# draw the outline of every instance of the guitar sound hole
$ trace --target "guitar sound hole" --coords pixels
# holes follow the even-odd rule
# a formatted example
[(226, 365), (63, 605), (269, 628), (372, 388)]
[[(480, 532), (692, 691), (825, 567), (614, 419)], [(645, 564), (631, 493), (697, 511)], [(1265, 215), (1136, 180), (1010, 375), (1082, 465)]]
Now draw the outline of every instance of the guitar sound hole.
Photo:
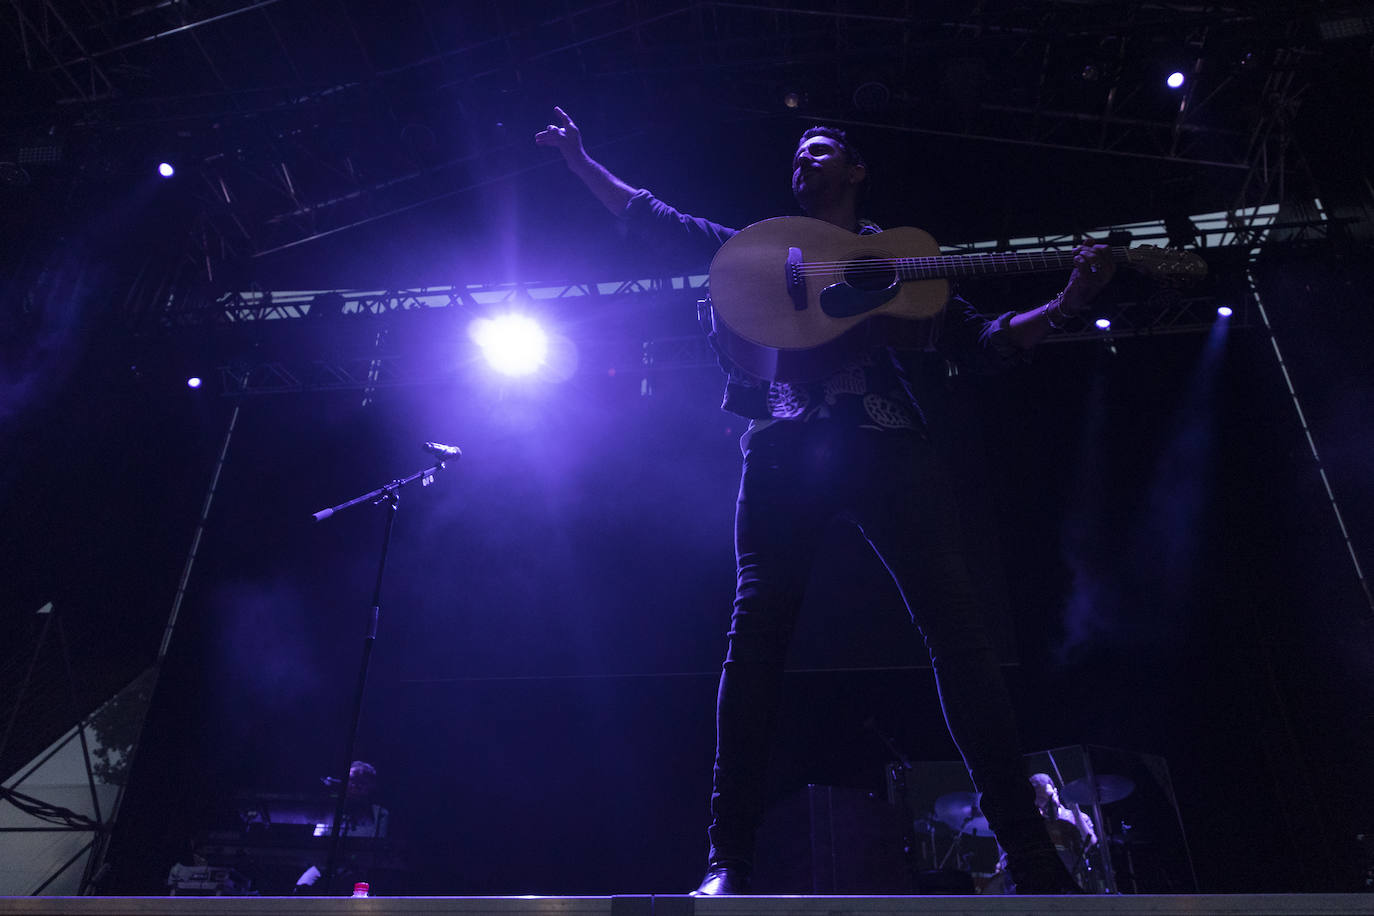
[(876, 257), (854, 259), (846, 268), (844, 274), (845, 282), (856, 289), (867, 291), (880, 291), (891, 287), (897, 280), (895, 268), (889, 263), (885, 263)]

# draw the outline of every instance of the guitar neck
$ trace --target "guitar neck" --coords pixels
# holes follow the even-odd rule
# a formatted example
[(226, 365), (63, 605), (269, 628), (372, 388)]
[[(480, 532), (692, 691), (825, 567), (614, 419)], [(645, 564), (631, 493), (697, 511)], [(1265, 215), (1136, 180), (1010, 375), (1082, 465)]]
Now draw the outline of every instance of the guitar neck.
[[(894, 259), (900, 280), (917, 280), (974, 277), (1049, 272), (1073, 269), (1074, 252), (1049, 251), (1026, 253), (996, 253), (905, 258)], [(1127, 264), (1129, 248), (1114, 245), (1110, 250), (1113, 261)]]

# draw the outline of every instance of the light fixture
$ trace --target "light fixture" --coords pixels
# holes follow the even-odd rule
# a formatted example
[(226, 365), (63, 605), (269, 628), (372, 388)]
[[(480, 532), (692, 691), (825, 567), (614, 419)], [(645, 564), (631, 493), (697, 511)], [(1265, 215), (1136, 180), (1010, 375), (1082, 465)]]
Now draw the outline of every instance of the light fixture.
[(545, 362), (549, 348), (548, 337), (538, 323), (528, 316), (513, 313), (491, 318), (479, 318), (470, 325), (471, 338), (477, 343), (489, 365), (498, 372), (512, 376), (528, 375), (538, 370)]

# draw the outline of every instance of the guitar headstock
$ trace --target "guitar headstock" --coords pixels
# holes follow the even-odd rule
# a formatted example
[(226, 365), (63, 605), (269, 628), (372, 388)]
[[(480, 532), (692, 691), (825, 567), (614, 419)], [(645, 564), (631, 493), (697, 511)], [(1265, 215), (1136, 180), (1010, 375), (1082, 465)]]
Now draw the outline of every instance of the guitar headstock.
[(1208, 266), (1197, 254), (1179, 249), (1145, 245), (1132, 248), (1127, 250), (1127, 264), (1134, 269), (1162, 283), (1183, 284), (1195, 282), (1205, 277), (1208, 272)]

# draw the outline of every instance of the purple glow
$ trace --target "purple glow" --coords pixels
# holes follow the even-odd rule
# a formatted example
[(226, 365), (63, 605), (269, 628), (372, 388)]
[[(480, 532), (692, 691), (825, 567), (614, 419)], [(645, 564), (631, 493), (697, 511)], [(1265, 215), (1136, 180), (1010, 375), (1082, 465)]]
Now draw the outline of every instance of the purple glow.
[(202, 379), (197, 376), (187, 378), (186, 383), (189, 388), (196, 389), (200, 388), (202, 384)]
[(1185, 75), (1180, 71), (1173, 71), (1166, 79), (1167, 86), (1172, 89), (1177, 89), (1182, 87), (1185, 81)]
[(533, 319), (519, 314), (509, 314), (492, 319), (478, 319), (471, 324), (470, 332), (473, 339), (481, 348), (488, 363), (493, 369), (505, 375), (520, 376), (535, 372), (543, 365), (548, 354), (549, 344), (547, 335)]
[(169, 163), (164, 161), (159, 164), (157, 168), (158, 174), (164, 178), (168, 178), (172, 177), (175, 171), (174, 167)]
[(1217, 315), (1223, 318), (1230, 318), (1233, 314), (1233, 309), (1228, 306), (1220, 306), (1217, 310)]
[(1101, 330), (1109, 330), (1111, 327), (1111, 321), (1104, 317), (1102, 318), (1098, 318), (1094, 323), (1097, 328)]

